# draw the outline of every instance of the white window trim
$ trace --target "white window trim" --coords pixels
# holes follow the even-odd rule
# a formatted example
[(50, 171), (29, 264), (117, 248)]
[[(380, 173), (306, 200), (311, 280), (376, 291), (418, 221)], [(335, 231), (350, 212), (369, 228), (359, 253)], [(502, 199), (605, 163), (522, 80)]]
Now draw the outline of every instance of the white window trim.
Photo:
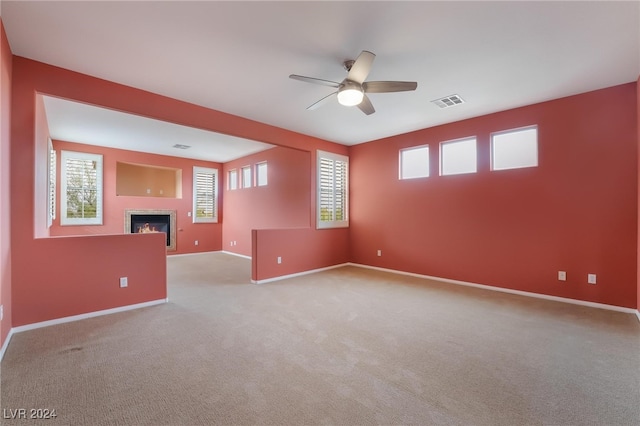
[[(255, 186), (258, 187), (268, 186), (268, 163), (267, 161), (263, 161), (255, 164)], [(264, 165), (267, 169), (267, 173), (265, 176), (265, 182), (263, 183), (262, 184), (259, 178), (259, 168)]]
[[(234, 191), (238, 189), (238, 173), (237, 169), (232, 169), (228, 171), (227, 176), (228, 180), (227, 189), (231, 191)], [(235, 179), (232, 179), (231, 174), (235, 172)], [(235, 182), (235, 187), (232, 186), (232, 182)]]
[[(538, 125), (529, 125), (527, 126), (494, 132), (490, 133), (490, 155), (491, 171), (499, 171), (519, 169), (525, 168), (538, 167), (539, 163), (539, 140)], [(514, 133), (522, 131), (530, 130), (535, 128), (536, 132), (536, 160), (535, 165), (520, 166), (518, 167), (501, 168), (495, 169), (494, 166), (494, 136), (498, 136), (504, 134)]]
[[(478, 146), (477, 135), (465, 137), (440, 142), (439, 147), (439, 176), (450, 176), (463, 175), (477, 173), (478, 169)], [(476, 153), (476, 157), (475, 170), (466, 172), (452, 173), (444, 174), (443, 167), (443, 163), (444, 151), (442, 147), (447, 144), (465, 141), (467, 140), (474, 140), (475, 144)]]
[[(340, 228), (349, 227), (349, 157), (343, 155), (317, 150), (316, 173), (316, 207), (317, 229)], [(344, 220), (321, 221), (321, 195), (320, 184), (321, 160), (323, 158), (335, 161), (342, 161), (346, 163), (346, 184), (344, 189), (345, 191), (345, 205)]]
[[(240, 178), (241, 188), (251, 188), (252, 186), (252, 169), (251, 165), (247, 165), (240, 168)], [(250, 174), (248, 181), (249, 182), (245, 182), (245, 170), (249, 170), (249, 174)]]
[[(60, 155), (61, 185), (60, 226), (75, 225), (103, 225), (103, 156), (99, 154), (93, 154), (62, 150)], [(96, 177), (97, 201), (97, 205), (96, 218), (67, 218), (67, 181), (66, 162), (68, 158), (75, 158), (96, 161), (97, 165)]]
[[(398, 172), (399, 180), (403, 180), (424, 179), (430, 177), (431, 173), (430, 160), (431, 155), (430, 144), (425, 144), (423, 145), (404, 148), (399, 150), (399, 167)], [(427, 175), (425, 176), (408, 177), (404, 178), (402, 173), (403, 169), (402, 155), (404, 151), (408, 151), (415, 150), (423, 148), (427, 148), (427, 153), (428, 157), (427, 162)]]
[[(192, 194), (193, 198), (192, 203), (192, 223), (218, 223), (218, 206), (219, 202), (218, 191), (219, 182), (218, 177), (218, 169), (195, 166), (193, 166)], [(212, 174), (214, 179), (213, 198), (213, 217), (207, 218), (197, 217), (197, 191), (196, 178), (197, 174)]]

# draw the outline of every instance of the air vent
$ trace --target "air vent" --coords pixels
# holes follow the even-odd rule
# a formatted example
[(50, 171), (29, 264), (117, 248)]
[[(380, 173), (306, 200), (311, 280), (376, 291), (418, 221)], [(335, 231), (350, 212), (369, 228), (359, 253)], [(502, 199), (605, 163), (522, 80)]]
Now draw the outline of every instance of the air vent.
[(175, 148), (180, 149), (189, 149), (191, 146), (180, 144), (176, 144), (172, 146)]
[(452, 95), (431, 101), (435, 104), (441, 108), (448, 108), (456, 105), (463, 104), (465, 101), (458, 95)]

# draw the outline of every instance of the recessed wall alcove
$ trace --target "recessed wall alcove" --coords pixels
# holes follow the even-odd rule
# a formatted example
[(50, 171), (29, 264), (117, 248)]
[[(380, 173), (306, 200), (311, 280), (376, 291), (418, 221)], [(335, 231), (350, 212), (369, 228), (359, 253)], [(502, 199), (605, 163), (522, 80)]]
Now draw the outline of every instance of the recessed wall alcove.
[(182, 170), (173, 168), (147, 165), (123, 162), (116, 162), (116, 196), (125, 196), (158, 197), (171, 198), (182, 198)]
[(151, 210), (125, 209), (124, 233), (155, 233), (164, 232), (166, 235), (166, 241), (167, 251), (176, 251), (176, 210)]

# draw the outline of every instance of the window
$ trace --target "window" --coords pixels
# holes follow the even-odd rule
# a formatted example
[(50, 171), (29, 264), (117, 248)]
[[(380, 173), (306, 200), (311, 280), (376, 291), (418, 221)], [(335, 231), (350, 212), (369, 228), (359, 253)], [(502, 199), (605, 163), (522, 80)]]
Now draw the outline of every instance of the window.
[(256, 186), (266, 186), (268, 181), (267, 176), (267, 162), (264, 162), (256, 164)]
[(538, 163), (537, 134), (537, 126), (531, 126), (529, 127), (494, 133), (491, 136), (491, 170), (500, 170), (529, 167), (536, 167)]
[(218, 205), (217, 198), (217, 169), (208, 168), (193, 166), (193, 223), (202, 223), (217, 222)]
[(246, 166), (241, 169), (242, 175), (242, 187), (245, 188), (249, 188), (252, 186), (251, 179), (251, 168), (250, 166)]
[(429, 146), (423, 146), (419, 147), (409, 148), (400, 150), (400, 179), (409, 179), (425, 177), (429, 177)]
[(317, 207), (318, 209), (318, 219), (317, 228), (348, 227), (348, 157), (336, 154), (320, 151), (318, 151), (317, 177), (318, 193)]
[(56, 152), (53, 148), (52, 142), (49, 138), (48, 145), (48, 152), (49, 150), (48, 162), (48, 226), (51, 226), (56, 216), (56, 167), (57, 163)]
[(61, 225), (102, 225), (102, 184), (103, 164), (102, 155), (65, 151), (61, 151)]
[(440, 143), (440, 175), (451, 175), (469, 173), (475, 173), (477, 169), (476, 137), (473, 137)]
[(231, 190), (236, 190), (238, 185), (238, 175), (237, 170), (233, 169), (235, 170), (230, 170), (228, 173), (228, 189)]

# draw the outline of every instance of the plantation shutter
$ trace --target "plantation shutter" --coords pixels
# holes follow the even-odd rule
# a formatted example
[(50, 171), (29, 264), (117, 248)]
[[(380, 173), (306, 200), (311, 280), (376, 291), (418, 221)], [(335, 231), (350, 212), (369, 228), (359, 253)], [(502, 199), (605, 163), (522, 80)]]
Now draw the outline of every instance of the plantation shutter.
[(57, 180), (56, 171), (57, 162), (56, 159), (56, 152), (53, 148), (51, 140), (49, 138), (49, 156), (48, 179), (48, 226), (51, 226), (53, 221), (56, 216), (56, 178)]
[(217, 170), (213, 169), (198, 167), (194, 167), (194, 212), (193, 217), (194, 223), (199, 222), (217, 222)]
[(318, 151), (318, 226), (319, 228), (348, 226), (348, 158), (344, 156)]

